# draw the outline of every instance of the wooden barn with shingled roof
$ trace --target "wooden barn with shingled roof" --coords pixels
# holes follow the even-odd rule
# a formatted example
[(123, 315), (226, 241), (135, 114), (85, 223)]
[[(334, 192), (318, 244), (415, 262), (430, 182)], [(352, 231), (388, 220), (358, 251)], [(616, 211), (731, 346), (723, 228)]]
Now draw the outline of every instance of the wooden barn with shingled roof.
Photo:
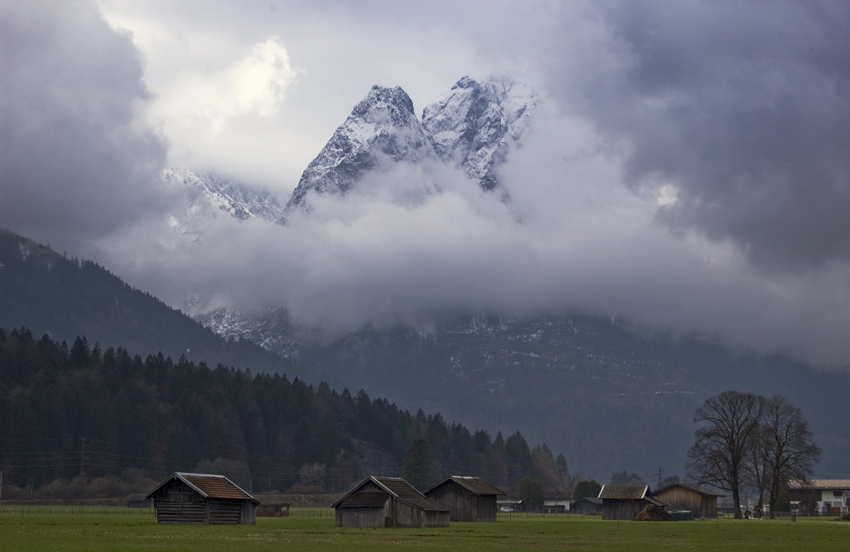
[(725, 495), (696, 485), (684, 483), (677, 483), (661, 488), (653, 494), (657, 499), (669, 504), (669, 510), (688, 510), (697, 518), (717, 518), (717, 498)]
[(153, 500), (157, 523), (198, 524), (234, 524), (251, 525), (255, 524), (257, 500), (223, 475), (199, 474), (176, 472), (144, 496)]
[(450, 515), (449, 510), (428, 499), (402, 478), (370, 476), (358, 484), (344, 496), (334, 503), (336, 526), (341, 527), (443, 527), (449, 527)]
[(666, 510), (667, 504), (653, 497), (650, 488), (645, 485), (603, 485), (598, 496), (602, 501), (602, 520), (633, 520), (646, 506), (653, 504)]
[(451, 512), (450, 521), (457, 522), (495, 522), (497, 511), (497, 496), (506, 495), (503, 491), (479, 477), (467, 476), (451, 476), (433, 486), (424, 493), (428, 498)]

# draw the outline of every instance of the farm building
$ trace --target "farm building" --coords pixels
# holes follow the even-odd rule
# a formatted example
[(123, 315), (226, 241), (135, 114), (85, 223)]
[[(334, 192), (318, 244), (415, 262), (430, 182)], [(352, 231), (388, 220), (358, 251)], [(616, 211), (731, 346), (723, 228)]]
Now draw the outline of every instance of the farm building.
[(809, 481), (794, 480), (789, 482), (790, 499), (793, 507), (800, 513), (815, 513), (819, 515), (827, 515), (836, 516), (846, 514), (850, 505), (850, 480), (844, 479), (813, 479)]
[(647, 506), (653, 504), (666, 509), (667, 504), (652, 497), (649, 487), (645, 485), (603, 485), (598, 497), (602, 502), (602, 520), (631, 520)]
[(151, 491), (145, 497), (153, 500), (157, 523), (216, 524), (236, 524), (251, 525), (255, 524), (257, 500), (222, 475), (198, 474), (175, 472)]
[(370, 476), (333, 504), (335, 511), (336, 527), (449, 527), (450, 511), (428, 499), (402, 478)]
[(571, 504), (570, 512), (583, 515), (597, 515), (602, 513), (602, 499), (595, 497), (585, 497), (576, 501)]
[(723, 494), (694, 485), (679, 483), (659, 489), (654, 495), (658, 500), (669, 504), (669, 510), (688, 510), (697, 518), (717, 518), (717, 498), (723, 496)]
[(570, 507), (572, 500), (565, 493), (555, 492), (554, 494), (546, 496), (544, 498), (541, 511), (545, 513), (566, 513), (570, 511)]
[(450, 510), (450, 521), (463, 522), (479, 521), (484, 522), (496, 522), (497, 505), (496, 497), (506, 493), (479, 477), (465, 476), (451, 476), (433, 486), (424, 493), (427, 498), (442, 507)]

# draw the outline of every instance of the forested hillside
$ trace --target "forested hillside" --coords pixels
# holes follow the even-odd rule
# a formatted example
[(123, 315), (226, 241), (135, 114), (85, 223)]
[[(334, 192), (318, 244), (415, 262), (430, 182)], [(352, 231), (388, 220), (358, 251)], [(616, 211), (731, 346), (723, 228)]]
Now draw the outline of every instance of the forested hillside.
[(256, 374), (222, 366), (210, 367), (179, 358), (176, 362), (160, 353), (143, 358), (120, 348), (92, 346), (85, 338), (76, 338), (71, 346), (44, 336), (38, 340), (27, 328), (0, 331), (0, 465), (6, 485), (41, 487), (57, 480), (69, 480), (80, 475), (93, 478), (144, 470), (148, 477), (158, 478), (176, 470), (194, 470), (201, 462), (221, 458), (247, 466), (251, 485), (258, 490), (285, 490), (297, 485), (341, 491), (366, 474), (399, 475), (410, 443), (418, 436), (424, 436), (434, 453), (430, 480), (450, 474), (480, 475), (510, 492), (523, 477), (534, 476), (550, 490), (564, 489), (571, 483), (562, 456), (556, 461), (546, 446), (530, 448), (519, 432), (504, 438), (499, 432), (494, 439), (483, 430), (473, 432), (461, 425), (447, 423), (439, 414), (409, 413), (382, 399), (371, 399), (364, 391), (339, 393), (324, 383), (315, 388), (300, 379), (278, 374)]
[(271, 372), (283, 371), (303, 376), (307, 373), (293, 363), (250, 342), (243, 340), (225, 340), (183, 313), (168, 306), (154, 296), (136, 289), (94, 262), (63, 257), (46, 246), (33, 242), (4, 229), (0, 229), (0, 327), (26, 326), (36, 335), (49, 334), (53, 339), (72, 341), (77, 335), (86, 335), (93, 342), (108, 343), (135, 353), (146, 354), (152, 351), (160, 351), (175, 358), (184, 355), (191, 360)]

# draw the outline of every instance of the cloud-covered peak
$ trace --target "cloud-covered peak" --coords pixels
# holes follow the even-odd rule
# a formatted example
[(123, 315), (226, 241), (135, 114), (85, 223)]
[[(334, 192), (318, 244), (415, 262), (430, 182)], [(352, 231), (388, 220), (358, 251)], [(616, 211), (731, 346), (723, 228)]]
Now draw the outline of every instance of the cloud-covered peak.
[(539, 100), (537, 96), (530, 87), (509, 77), (490, 77), (481, 84), (465, 75), (449, 91), (423, 110), (423, 124), (431, 139), (435, 151), (444, 161), (463, 167), (468, 177), (479, 182), (483, 189), (491, 190), (497, 186), (495, 168), (506, 160), (511, 140), (518, 140)]
[(307, 193), (346, 193), (363, 174), (377, 168), (382, 157), (396, 161), (416, 162), (434, 157), (431, 145), (414, 111), (412, 100), (400, 87), (390, 88), (375, 85), (364, 99), (356, 105), (346, 120), (336, 131), (317, 157), (308, 165), (290, 199), (287, 211), (306, 207)]
[(458, 81), (449, 92), (424, 109), (421, 124), (416, 116), (412, 100), (401, 87), (390, 88), (375, 85), (364, 99), (356, 105), (347, 119), (336, 131), (330, 141), (304, 172), (287, 209), (306, 206), (307, 193), (345, 193), (367, 172), (376, 169), (382, 160), (415, 163), (438, 161), (462, 168), (468, 178), (477, 182), (486, 190), (493, 190), (498, 184), (494, 169), (506, 160), (511, 143), (519, 138), (540, 98), (529, 87), (509, 77), (489, 78), (481, 84), (466, 75)]

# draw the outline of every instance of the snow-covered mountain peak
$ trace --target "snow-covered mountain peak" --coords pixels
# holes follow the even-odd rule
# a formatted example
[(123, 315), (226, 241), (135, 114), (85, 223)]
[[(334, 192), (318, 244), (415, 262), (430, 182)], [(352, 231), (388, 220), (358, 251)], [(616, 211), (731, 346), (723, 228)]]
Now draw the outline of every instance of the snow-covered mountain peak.
[(198, 243), (211, 220), (224, 213), (238, 220), (244, 221), (256, 218), (271, 222), (278, 221), (283, 214), (285, 202), (281, 194), (254, 188), (214, 173), (203, 173), (199, 175), (183, 168), (167, 168), (163, 174), (164, 181), (184, 191), (188, 203), (178, 211), (172, 212), (169, 218), (169, 226), (173, 233), (189, 243)]
[(413, 103), (407, 93), (400, 87), (391, 88), (374, 85), (368, 94), (352, 111), (350, 117), (359, 118), (376, 122), (380, 121), (386, 123), (388, 118), (392, 125), (397, 126), (406, 124), (410, 114), (415, 115)]
[(539, 98), (530, 87), (509, 77), (490, 77), (481, 84), (465, 75), (449, 91), (423, 110), (422, 124), (430, 137), (435, 151), (443, 160), (464, 167), (469, 178), (476, 180), (486, 189), (493, 189), (497, 184), (493, 168), (506, 160), (510, 145), (509, 140), (515, 141), (519, 139)]
[(164, 178), (167, 182), (184, 187), (190, 202), (190, 209), (200, 207), (201, 203), (228, 214), (234, 218), (244, 220), (259, 218), (269, 221), (276, 221), (283, 213), (284, 203), (280, 194), (254, 188), (213, 172), (207, 172), (199, 175), (183, 168), (169, 168), (164, 171)]
[(305, 170), (287, 206), (287, 211), (306, 205), (305, 198), (309, 192), (324, 193), (345, 193), (364, 173), (377, 167), (380, 158), (385, 157), (394, 161), (417, 162), (434, 157), (432, 146), (414, 111), (412, 100), (400, 87), (388, 88), (375, 85), (364, 99), (356, 105), (347, 119), (336, 131), (324, 148)]
[(397, 162), (419, 163), (439, 160), (462, 168), (468, 177), (488, 191), (498, 186), (494, 171), (497, 165), (505, 161), (512, 143), (518, 140), (538, 100), (531, 87), (507, 77), (488, 78), (482, 84), (467, 76), (460, 79), (449, 92), (424, 109), (421, 123), (417, 117), (411, 99), (400, 87), (390, 88), (374, 85), (364, 99), (355, 106), (350, 115), (304, 172), (287, 206), (282, 222), (294, 208), (307, 208), (308, 193), (344, 194), (367, 172), (376, 168), (382, 158)]

